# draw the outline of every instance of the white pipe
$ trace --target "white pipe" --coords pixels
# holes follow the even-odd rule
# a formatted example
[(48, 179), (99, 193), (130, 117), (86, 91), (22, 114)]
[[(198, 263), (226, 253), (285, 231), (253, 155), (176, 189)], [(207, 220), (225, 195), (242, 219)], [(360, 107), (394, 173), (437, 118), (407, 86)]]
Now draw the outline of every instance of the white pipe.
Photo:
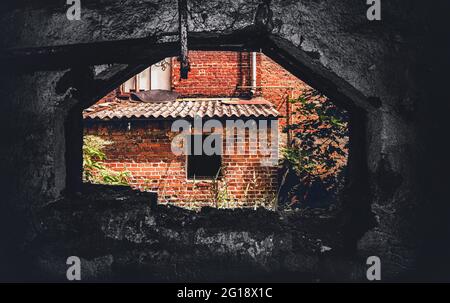
[(252, 52), (252, 64), (251, 62), (252, 67), (251, 84), (251, 90), (252, 94), (254, 94), (256, 93), (257, 81), (257, 70), (256, 61), (257, 63), (256, 57), (256, 52)]

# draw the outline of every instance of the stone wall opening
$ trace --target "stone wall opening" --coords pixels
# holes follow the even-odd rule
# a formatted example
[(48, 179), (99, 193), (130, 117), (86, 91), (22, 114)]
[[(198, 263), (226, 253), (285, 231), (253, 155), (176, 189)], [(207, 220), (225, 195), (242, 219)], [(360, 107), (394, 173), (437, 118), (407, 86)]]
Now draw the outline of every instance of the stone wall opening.
[[(339, 81), (335, 81), (312, 69), (308, 64), (310, 57), (297, 61), (287, 52), (273, 44), (266, 44), (267, 49), (261, 49), (265, 54), (290, 72), (329, 96), (336, 106), (345, 110), (348, 116), (348, 127), (349, 137), (347, 169), (342, 204), (337, 218), (316, 220), (317, 216), (327, 217), (319, 213), (307, 213), (306, 217), (297, 218), (296, 215), (287, 215), (289, 224), (297, 224), (302, 221), (298, 228), (302, 231), (294, 236), (299, 236), (304, 232), (308, 237), (313, 236), (322, 239), (313, 250), (329, 249), (327, 245), (333, 246), (333, 257), (341, 258), (343, 254), (349, 256), (354, 254), (357, 242), (366, 231), (373, 226), (369, 195), (366, 144), (366, 108), (359, 105), (359, 96), (351, 94), (344, 97), (346, 90)], [(83, 132), (81, 110), (88, 108), (97, 101), (93, 96), (98, 99), (99, 94), (97, 90), (95, 94), (91, 92), (82, 95), (91, 95), (90, 102), (80, 102), (71, 121), (76, 121), (75, 133), (77, 137), (74, 141), (66, 131), (66, 141), (71, 145), (75, 142), (81, 142)], [(116, 75), (111, 79), (107, 78), (102, 85), (102, 92), (110, 91), (126, 81), (133, 75), (146, 69), (148, 65), (139, 65), (138, 67), (126, 68), (126, 73)], [(81, 145), (77, 145), (77, 157), (70, 156), (71, 151), (68, 147), (67, 160), (78, 158), (78, 165), (71, 167), (76, 169), (76, 185), (82, 188), (80, 184), (81, 170), (81, 155), (80, 151)], [(308, 258), (308, 265), (301, 263), (297, 264), (298, 270), (303, 271), (305, 267), (316, 263)], [(130, 127), (127, 122), (116, 121), (115, 127), (126, 129)], [(229, 216), (235, 216), (236, 212), (228, 214), (222, 213), (217, 224)], [(73, 172), (68, 164), (67, 178), (73, 180)], [(173, 212), (169, 208), (159, 210), (161, 214)], [(232, 51), (250, 51), (253, 49), (239, 48)], [(208, 217), (207, 211), (202, 211), (200, 218)], [(104, 67), (103, 73), (109, 73), (110, 67)], [(159, 62), (164, 54), (151, 62)], [(145, 122), (133, 121), (134, 125)], [(69, 125), (71, 114), (65, 125)], [(218, 47), (215, 51), (224, 51)], [(111, 189), (105, 188), (105, 194)], [(198, 51), (205, 51), (201, 47)], [(68, 192), (72, 192), (69, 185)], [(155, 123), (164, 123), (163, 120)], [(356, 97), (356, 101), (351, 98)], [(206, 236), (202, 234), (200, 238)], [(368, 107), (372, 106), (369, 102)]]
[[(103, 146), (106, 166), (96, 175), (95, 182), (114, 184), (128, 184), (141, 190), (158, 192), (160, 203), (180, 206), (247, 207), (255, 208), (261, 206), (271, 209), (340, 208), (343, 200), (348, 151), (348, 115), (341, 102), (337, 105), (261, 52), (241, 51), (208, 51), (196, 50), (190, 52), (191, 69), (189, 79), (180, 79), (178, 57), (166, 58), (132, 77), (84, 111), (85, 144), (87, 139), (94, 145), (102, 141), (107, 144)], [(140, 104), (133, 93), (149, 89), (157, 76), (154, 72), (159, 69), (169, 72), (171, 80), (169, 87), (179, 98), (178, 103), (188, 100), (206, 107), (219, 106), (211, 116), (225, 121), (227, 117), (220, 117), (221, 111), (228, 111), (229, 119), (246, 119), (248, 124), (252, 116), (258, 120), (275, 118), (260, 116), (264, 114), (259, 108), (264, 106), (277, 112), (278, 130), (277, 162), (270, 167), (255, 168), (259, 160), (258, 151), (252, 156), (237, 157), (225, 156), (221, 161), (220, 173), (214, 178), (197, 177), (189, 175), (189, 158), (171, 156), (170, 140), (177, 134), (169, 135), (171, 123), (175, 120), (170, 111), (179, 114), (179, 106), (163, 109), (174, 96), (168, 93), (161, 97), (158, 87), (147, 96), (152, 104)], [(248, 117), (235, 116), (237, 111), (247, 111)], [(248, 133), (243, 148), (249, 149), (250, 139)], [(160, 112), (153, 116), (155, 107)], [(145, 76), (151, 69), (151, 77)], [(86, 182), (86, 169), (83, 178)], [(225, 136), (223, 142), (226, 151)]]
[[(342, 208), (339, 224), (343, 230), (343, 243), (349, 254), (355, 253), (357, 242), (365, 232), (374, 226), (374, 220), (370, 208), (370, 201), (369, 178), (367, 164), (367, 140), (366, 120), (368, 111), (378, 106), (377, 100), (366, 99), (346, 82), (325, 70), (313, 58), (283, 42), (276, 39), (264, 39), (258, 43), (244, 35), (240, 35), (238, 46), (234, 37), (222, 40), (215, 38), (200, 38), (191, 40), (191, 49), (202, 51), (260, 51), (292, 74), (329, 97), (339, 107), (345, 109), (349, 118), (348, 128), (349, 132), (348, 161)], [(96, 86), (83, 84), (90, 89), (82, 93), (77, 104), (71, 110), (66, 121), (66, 153), (67, 185), (66, 189), (68, 193), (81, 190), (82, 162), (81, 148), (82, 144), (82, 110), (94, 104), (100, 97), (126, 81), (133, 75), (146, 69), (149, 64), (156, 63), (165, 57), (176, 55), (176, 45), (168, 44), (158, 45), (158, 49), (165, 51), (142, 58), (135, 62), (115, 64), (108, 66), (103, 65), (98, 71), (90, 72), (92, 80), (101, 84)], [(231, 38), (232, 46), (223, 44)]]
[[(50, 198), (43, 197), (40, 206), (51, 205), (50, 217), (55, 211), (65, 217), (71, 208), (86, 214), (88, 219), (69, 223), (81, 229), (76, 234), (84, 233), (89, 226), (99, 226), (104, 229), (104, 216), (109, 217), (112, 211), (118, 222), (133, 213), (132, 219), (140, 220), (150, 214), (141, 215), (129, 205), (114, 204), (118, 201), (130, 201), (131, 194), (116, 191), (114, 187), (95, 187), (83, 187), (82, 178), (83, 110), (89, 107), (101, 98), (136, 74), (145, 70), (149, 65), (160, 62), (163, 58), (177, 56), (177, 43), (165, 43), (149, 46), (149, 42), (131, 40), (119, 43), (133, 48), (141, 57), (126, 56), (122, 58), (117, 48), (109, 44), (105, 51), (107, 60), (78, 62), (77, 67), (69, 66), (67, 70), (46, 72), (39, 83), (59, 98), (51, 120), (56, 123), (58, 132), (50, 134), (59, 148), (52, 149), (56, 159), (62, 158), (66, 161), (55, 161), (52, 177), (59, 182), (49, 183), (50, 190), (46, 191)], [(343, 241), (333, 233), (321, 233), (321, 238), (328, 237), (339, 239), (335, 247), (345, 244), (349, 252), (353, 252), (357, 241), (368, 228), (366, 218), (370, 217), (367, 181), (367, 154), (365, 148), (367, 135), (365, 131), (366, 114), (374, 105), (366, 100), (347, 83), (325, 70), (315, 59), (296, 49), (292, 50), (277, 39), (262, 40), (257, 43), (244, 34), (240, 35), (238, 40), (227, 37), (221, 38), (213, 37), (192, 39), (190, 49), (202, 51), (212, 50), (219, 51), (260, 51), (311, 86), (317, 88), (340, 106), (348, 111), (350, 118), (349, 172), (346, 190), (348, 197), (343, 206), (343, 219), (339, 224), (346, 232)], [(199, 218), (190, 213), (182, 213), (166, 208), (157, 208), (161, 211), (156, 216), (161, 217), (161, 224), (175, 224), (177, 236), (193, 239), (191, 235), (198, 233), (202, 245), (214, 244), (207, 249), (212, 249), (221, 238), (211, 238), (208, 234), (209, 228), (215, 229), (219, 228), (214, 221), (215, 213), (204, 212)], [(234, 241), (250, 241), (252, 246), (270, 242), (271, 234), (257, 241), (252, 237), (260, 235), (256, 228), (259, 220), (265, 220), (266, 214), (258, 211), (250, 224), (254, 233), (248, 239), (248, 224), (240, 225), (233, 219), (239, 232), (227, 231), (226, 236), (234, 237)], [(283, 244), (292, 236), (296, 239), (303, 235), (299, 230), (305, 231), (309, 228), (316, 229), (317, 224), (308, 220), (294, 220), (288, 219), (290, 234), (281, 233)], [(60, 215), (50, 218), (44, 215), (45, 230), (57, 228)], [(284, 228), (285, 221), (279, 222), (275, 216), (268, 215), (275, 223), (267, 232), (278, 232)], [(236, 214), (223, 211), (217, 214), (225, 223)], [(128, 235), (121, 236), (114, 241), (140, 241), (142, 235), (128, 239)], [(94, 43), (83, 47), (90, 49), (87, 53), (96, 51), (104, 46)], [(195, 244), (183, 242), (181, 238), (176, 238), (182, 242), (175, 244), (170, 241), (170, 248)], [(179, 215), (180, 222), (166, 221), (167, 216), (175, 216)], [(315, 242), (312, 250), (320, 252), (324, 245)], [(201, 228), (204, 220), (210, 222), (205, 234)], [(101, 251), (106, 252), (111, 248), (107, 239)], [(188, 229), (181, 225), (186, 219), (192, 223)], [(311, 265), (299, 262), (299, 271)], [(60, 237), (73, 237), (62, 229)], [(93, 254), (88, 251), (77, 251), (81, 256)], [(216, 253), (212, 250), (207, 255), (214, 260)], [(106, 200), (97, 205), (91, 201), (96, 199)], [(51, 241), (50, 245), (54, 245), (54, 235), (47, 235)], [(290, 245), (283, 247), (283, 252), (289, 252)], [(151, 233), (150, 238), (165, 236)], [(240, 212), (241, 218), (249, 215), (244, 211)], [(98, 243), (94, 238), (88, 246)], [(266, 262), (269, 255), (265, 254), (262, 261)], [(100, 238), (99, 232), (92, 235)], [(107, 237), (116, 237), (113, 232)], [(169, 233), (166, 237), (171, 237), (175, 234)], [(146, 224), (154, 224), (146, 219)], [(37, 251), (39, 259), (42, 251)], [(289, 268), (289, 264), (285, 264), (283, 268)], [(64, 189), (63, 196), (58, 195)], [(138, 207), (146, 208), (142, 203)], [(293, 262), (297, 260), (294, 253)], [(64, 203), (58, 204), (62, 198)], [(273, 246), (269, 249), (279, 249)]]
[[(86, 52), (97, 52), (97, 47), (104, 48), (106, 59), (80, 62), (76, 68), (72, 66), (67, 70), (58, 72), (55, 88), (56, 95), (67, 96), (57, 104), (56, 121), (62, 125), (57, 129), (65, 131), (55, 134), (55, 141), (66, 148), (56, 149), (57, 154), (63, 151), (65, 161), (57, 162), (56, 179), (60, 181), (66, 179), (65, 185), (62, 181), (51, 188), (57, 200), (60, 190), (64, 189), (63, 199), (70, 201), (77, 201), (80, 193), (89, 197), (82, 203), (74, 205), (78, 210), (91, 212), (97, 207), (89, 202), (98, 197), (96, 192), (99, 188), (102, 196), (107, 196), (111, 193), (112, 198), (117, 195), (114, 188), (97, 187), (92, 198), (91, 195), (92, 187), (83, 187), (82, 180), (83, 110), (91, 106), (103, 96), (149, 66), (167, 57), (177, 56), (178, 48), (177, 43), (162, 43), (152, 44), (147, 41), (137, 40), (127, 40), (119, 43), (133, 49), (132, 53), (141, 55), (122, 57), (120, 47), (116, 48), (108, 42), (108, 47), (95, 44), (82, 46), (91, 49)], [(202, 51), (251, 51), (262, 52), (304, 82), (320, 91), (348, 112), (350, 140), (349, 148), (348, 173), (345, 190), (346, 197), (342, 207), (342, 221), (338, 225), (345, 231), (343, 239), (336, 237), (340, 241), (336, 246), (343, 245), (349, 253), (353, 253), (358, 239), (368, 230), (371, 219), (367, 166), (366, 137), (366, 114), (378, 105), (377, 100), (368, 100), (346, 82), (323, 68), (317, 60), (282, 40), (274, 38), (251, 38), (243, 32), (236, 36), (194, 37), (191, 41), (190, 49)], [(204, 219), (208, 220), (209, 214), (205, 212), (205, 217), (197, 217), (200, 221), (194, 220), (192, 226), (198, 232), (199, 222)], [(106, 205), (106, 210), (102, 209), (99, 214), (108, 214), (111, 201), (106, 200), (102, 207)], [(218, 215), (225, 221), (234, 214), (222, 212)], [(165, 207), (158, 216), (166, 217), (166, 212), (173, 213)], [(313, 249), (320, 252), (323, 245), (317, 242)], [(296, 227), (291, 230), (296, 238), (301, 236)], [(104, 223), (97, 213), (89, 213), (97, 220)], [(208, 235), (200, 234), (201, 238), (209, 244)], [(192, 214), (183, 213), (182, 218), (190, 219)], [(257, 214), (252, 224), (256, 224), (261, 216)], [(128, 208), (118, 216), (128, 216)], [(317, 224), (301, 224), (306, 229)], [(237, 237), (246, 237), (246, 231), (242, 231)], [(270, 236), (263, 239), (264, 244), (269, 240)], [(302, 271), (305, 264), (298, 264)], [(65, 209), (71, 206), (60, 204)], [(56, 223), (49, 218), (49, 224)], [(119, 199), (129, 200), (119, 195)], [(90, 208), (85, 208), (85, 201)], [(213, 223), (210, 228), (217, 228)], [(328, 237), (335, 235), (331, 232)], [(245, 225), (238, 228), (247, 228)], [(259, 245), (258, 241), (252, 244)], [(242, 216), (247, 216), (243, 211)]]

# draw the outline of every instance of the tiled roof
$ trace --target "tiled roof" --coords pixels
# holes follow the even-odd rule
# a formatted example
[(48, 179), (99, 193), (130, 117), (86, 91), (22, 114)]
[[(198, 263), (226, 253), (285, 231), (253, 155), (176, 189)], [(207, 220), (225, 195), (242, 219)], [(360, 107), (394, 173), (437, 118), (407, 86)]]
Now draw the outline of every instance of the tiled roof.
[(267, 101), (261, 98), (257, 98), (250, 100), (223, 98), (206, 99), (204, 98), (193, 98), (189, 99), (178, 99), (174, 101), (154, 102), (147, 103), (143, 102), (117, 99), (111, 102), (96, 104), (87, 109), (83, 113), (84, 119), (97, 119), (102, 120), (140, 118), (193, 118), (197, 115), (201, 117), (277, 117), (279, 114), (273, 105)]

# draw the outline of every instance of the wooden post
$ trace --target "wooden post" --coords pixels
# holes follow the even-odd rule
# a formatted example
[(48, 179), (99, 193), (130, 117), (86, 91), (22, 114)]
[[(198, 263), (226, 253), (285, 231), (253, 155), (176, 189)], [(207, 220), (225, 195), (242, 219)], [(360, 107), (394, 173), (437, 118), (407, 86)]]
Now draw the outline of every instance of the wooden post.
[(188, 73), (190, 69), (190, 65), (188, 55), (188, 21), (187, 0), (178, 0), (179, 22), (179, 28), (180, 48), (181, 46), (180, 55), (180, 76), (183, 80), (188, 78)]

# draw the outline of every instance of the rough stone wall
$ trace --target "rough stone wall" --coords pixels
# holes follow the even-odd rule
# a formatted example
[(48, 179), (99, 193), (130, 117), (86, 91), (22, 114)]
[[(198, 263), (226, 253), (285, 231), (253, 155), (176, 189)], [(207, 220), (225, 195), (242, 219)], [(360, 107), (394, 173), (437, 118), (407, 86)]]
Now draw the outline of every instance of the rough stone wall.
[[(0, 106), (2, 113), (9, 113), (1, 119), (3, 141), (1, 146), (0, 159), (2, 170), (0, 177), (2, 196), (0, 204), (0, 237), (3, 243), (0, 250), (2, 272), (1, 276), (8, 274), (12, 279), (26, 264), (19, 265), (21, 246), (28, 235), (32, 224), (29, 219), (33, 210), (53, 200), (60, 195), (65, 186), (64, 153), (64, 134), (59, 132), (63, 129), (64, 119), (63, 111), (58, 108), (58, 103), (64, 99), (54, 93), (55, 82), (60, 78), (62, 73), (54, 73), (41, 72), (33, 74), (2, 77), (2, 86), (1, 91), (4, 97), (12, 102), (2, 102)], [(10, 89), (23, 82), (29, 83), (28, 87), (21, 89)]]
[(245, 141), (237, 141), (235, 146), (236, 151), (242, 148), (245, 152), (244, 154), (230, 154), (226, 152), (226, 130), (223, 138), (222, 175), (219, 179), (219, 190), (222, 195), (226, 193), (228, 200), (215, 198), (218, 192), (214, 188), (211, 180), (206, 181), (198, 180), (187, 180), (186, 155), (177, 156), (172, 152), (171, 147), (172, 138), (179, 133), (170, 132), (171, 121), (128, 121), (124, 120), (119, 122), (89, 122), (85, 128), (85, 135), (95, 135), (114, 143), (105, 147), (106, 158), (105, 165), (115, 171), (126, 171), (130, 173), (130, 186), (146, 191), (154, 191), (158, 193), (158, 202), (162, 204), (169, 204), (196, 209), (206, 206), (231, 208), (238, 207), (257, 207), (262, 206), (273, 207), (277, 190), (277, 167), (263, 167), (260, 163), (267, 157), (259, 153), (251, 156), (248, 131), (245, 137)]
[[(363, 203), (369, 207), (376, 220), (375, 225), (359, 240), (358, 253), (362, 256), (378, 254), (383, 259), (385, 277), (401, 278), (422, 263), (423, 268), (432, 261), (445, 277), (449, 266), (442, 266), (449, 248), (439, 249), (439, 243), (448, 238), (448, 187), (444, 182), (449, 161), (441, 143), (446, 136), (447, 91), (443, 75), (448, 62), (448, 25), (444, 14), (450, 10), (446, 1), (425, 2), (413, 0), (383, 1), (383, 22), (367, 22), (365, 1), (296, 1), (274, 0), (268, 2), (236, 0), (216, 1), (190, 0), (190, 34), (208, 33), (210, 47), (221, 47), (214, 39), (243, 30), (257, 30), (267, 44), (257, 46), (311, 85), (323, 90), (334, 99), (350, 99), (350, 104), (357, 104), (352, 121), (359, 123), (352, 129), (363, 131), (356, 136), (363, 142), (355, 147), (365, 156), (358, 156), (367, 166), (369, 194), (348, 205), (349, 215)], [(37, 206), (58, 196), (63, 182), (61, 160), (64, 153), (62, 128), (54, 122), (65, 115), (54, 110), (58, 101), (72, 99), (64, 97), (68, 90), (56, 92), (55, 87), (65, 68), (78, 67), (85, 57), (96, 64), (110, 63), (111, 56), (96, 53), (98, 42), (147, 37), (178, 30), (176, 0), (158, 1), (89, 1), (83, 4), (82, 22), (69, 22), (65, 15), (67, 7), (60, 1), (47, 0), (38, 3), (7, 1), (1, 3), (0, 24), (4, 34), (0, 38), (0, 49), (64, 45), (86, 43), (82, 56), (65, 56), (61, 50), (59, 71), (30, 71), (21, 75), (12, 74), (13, 68), (2, 69), (1, 93), (6, 96), (1, 104), (3, 133), (7, 139), (1, 153), (2, 164), (1, 177), (7, 194), (2, 198), (3, 213), (12, 213), (17, 205)], [(8, 62), (32, 62), (42, 57), (26, 51), (15, 61), (6, 56)], [(118, 63), (126, 63), (127, 55), (115, 54)], [(2, 230), (10, 230), (12, 225), (6, 224)], [(149, 55), (147, 63), (157, 61)], [(97, 94), (92, 91), (84, 97)], [(50, 59), (55, 53), (47, 52)], [(362, 172), (366, 169), (351, 168)], [(14, 245), (7, 245), (11, 251)]]
[[(291, 282), (332, 281), (353, 281), (363, 278), (365, 260), (340, 260), (342, 249), (336, 219), (325, 216), (318, 219), (317, 215), (302, 213), (279, 214), (262, 209), (234, 209), (220, 210), (212, 208), (203, 208), (201, 212), (194, 212), (175, 207), (159, 206), (152, 208), (148, 204), (152, 198), (148, 193), (134, 192), (125, 187), (104, 187), (96, 185), (85, 188), (82, 194), (48, 206), (40, 212), (38, 224), (39, 236), (28, 245), (29, 258), (35, 261), (31, 271), (35, 274), (34, 279), (56, 281), (65, 280), (67, 254), (74, 254), (82, 258), (82, 281), (208, 282), (233, 281), (276, 282), (284, 281)], [(331, 250), (325, 251), (324, 246)]]
[[(4, 113), (9, 112), (2, 121), (4, 128), (5, 134), (1, 152), (1, 160), (6, 171), (16, 171), (8, 176), (3, 175), (2, 180), (5, 190), (6, 201), (12, 197), (17, 197), (16, 203), (22, 207), (28, 207), (25, 202), (35, 198), (36, 205), (57, 197), (64, 188), (65, 172), (58, 170), (65, 165), (60, 165), (60, 161), (64, 161), (64, 154), (61, 154), (61, 142), (57, 138), (64, 122), (64, 117), (55, 120), (55, 116), (65, 112), (59, 107), (64, 98), (54, 93), (56, 81), (61, 77), (61, 73), (51, 73), (44, 72), (31, 75), (17, 76), (8, 78), (2, 78), (4, 87), (14, 87), (15, 83), (25, 82), (30, 84), (23, 90), (9, 89), (3, 89), (4, 97), (8, 99), (13, 98), (16, 102), (2, 103), (2, 109)], [(13, 156), (17, 153), (21, 154), (20, 159)], [(42, 142), (46, 142), (47, 148), (42, 147)], [(29, 146), (36, 146), (36, 150), (30, 149)], [(19, 125), (16, 121), (22, 121)]]

